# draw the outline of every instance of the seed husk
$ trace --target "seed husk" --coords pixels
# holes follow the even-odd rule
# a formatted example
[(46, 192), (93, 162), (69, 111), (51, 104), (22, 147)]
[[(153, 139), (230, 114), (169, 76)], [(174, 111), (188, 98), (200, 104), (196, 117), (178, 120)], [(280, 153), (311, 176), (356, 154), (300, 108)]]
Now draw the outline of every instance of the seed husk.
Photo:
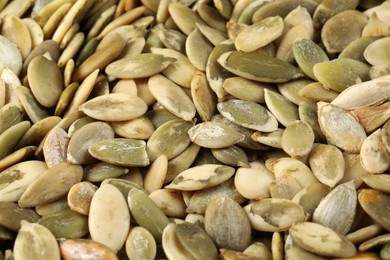
[[(13, 247), (14, 256), (18, 259), (32, 258), (39, 259), (60, 259), (60, 252), (58, 244), (55, 238), (48, 228), (36, 223), (30, 223), (22, 219), (21, 224), (21, 228), (15, 240), (14, 249)], [(41, 250), (44, 248), (46, 250)]]
[(93, 157), (107, 163), (120, 166), (144, 166), (149, 165), (149, 158), (146, 152), (146, 143), (142, 140), (131, 139), (121, 138), (114, 138), (112, 139), (104, 139), (100, 141), (96, 142), (89, 146), (88, 151)]
[(54, 128), (47, 134), (45, 138), (40, 144), (44, 143), (42, 148), (45, 161), (48, 167), (51, 167), (57, 164), (67, 161), (67, 150), (69, 142), (66, 131), (59, 127), (60, 128)]
[(382, 140), (381, 135), (381, 129), (377, 129), (377, 130), (369, 135), (362, 143), (360, 153), (362, 165), (369, 173), (382, 173), (389, 169), (390, 165), (390, 153), (386, 148)]
[(248, 216), (251, 224), (252, 228), (259, 231), (272, 232), (282, 231), (289, 230), (291, 226), (297, 223), (304, 221), (306, 217), (305, 213), (302, 207), (297, 204), (296, 203), (286, 199), (272, 198), (267, 198), (251, 203), (244, 207), (244, 209)]
[(264, 89), (264, 96), (267, 107), (277, 120), (280, 123), (286, 127), (290, 125), (295, 121), (299, 119), (298, 110), (297, 106), (288, 100), (287, 98), (280, 94), (270, 90), (266, 89)]
[[(296, 67), (282, 60), (263, 54), (252, 52), (233, 51), (222, 54), (218, 59), (218, 63), (225, 69), (236, 75), (252, 80), (271, 83), (280, 83), (285, 82), (302, 77), (303, 73)], [(258, 70), (259, 67), (263, 68), (262, 70)]]
[(339, 234), (331, 229), (316, 223), (308, 222), (304, 222), (293, 225), (290, 230), (290, 234), (294, 242), (300, 247), (312, 253), (330, 257), (350, 257), (356, 254), (356, 249), (354, 245), (348, 240), (343, 236)]

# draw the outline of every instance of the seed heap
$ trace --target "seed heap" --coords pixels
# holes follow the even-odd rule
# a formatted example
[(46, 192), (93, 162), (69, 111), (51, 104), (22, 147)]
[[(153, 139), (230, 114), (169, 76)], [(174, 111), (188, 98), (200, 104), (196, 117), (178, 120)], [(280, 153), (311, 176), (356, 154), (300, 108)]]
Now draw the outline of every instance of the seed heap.
[(370, 0), (197, 0), (3, 0), (0, 6), (0, 259), (218, 259), (314, 259), (341, 258), (390, 259), (390, 22), (390, 1)]

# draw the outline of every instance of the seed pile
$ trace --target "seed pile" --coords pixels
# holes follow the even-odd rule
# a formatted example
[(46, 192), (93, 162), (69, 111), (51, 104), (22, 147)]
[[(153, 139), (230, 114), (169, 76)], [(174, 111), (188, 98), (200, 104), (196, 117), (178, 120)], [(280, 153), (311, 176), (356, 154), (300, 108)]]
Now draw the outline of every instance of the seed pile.
[(0, 259), (242, 259), (336, 259), (341, 258), (390, 259), (390, 1), (370, 0), (160, 0), (0, 0)]

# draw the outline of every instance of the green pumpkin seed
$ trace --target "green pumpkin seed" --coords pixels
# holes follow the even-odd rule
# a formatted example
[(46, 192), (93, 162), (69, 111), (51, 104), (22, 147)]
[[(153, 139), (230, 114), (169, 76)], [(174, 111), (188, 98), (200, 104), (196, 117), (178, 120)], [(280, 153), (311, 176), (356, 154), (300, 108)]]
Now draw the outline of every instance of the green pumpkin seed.
[(298, 113), (298, 109), (295, 104), (291, 102), (286, 98), (280, 94), (277, 93), (273, 91), (267, 90), (269, 89), (264, 89), (264, 96), (267, 107), (270, 111), (281, 124), (287, 127), (287, 126), (291, 125), (295, 121), (299, 119)]
[(293, 157), (302, 157), (309, 154), (312, 149), (314, 143), (315, 137), (314, 132), (310, 125), (300, 120), (296, 120), (286, 127), (282, 134), (281, 141), (281, 146), (284, 151), (288, 154)]
[(16, 124), (12, 126), (11, 127), (0, 134), (0, 159), (1, 159), (10, 154), (14, 149), (19, 141), (28, 130), (30, 127), (31, 123), (28, 121), (23, 121), (21, 122)]
[(251, 203), (244, 207), (244, 209), (248, 216), (251, 224), (252, 228), (256, 230), (269, 232), (282, 231), (290, 229), (290, 227), (296, 223), (304, 221), (306, 217), (303, 208), (294, 202), (284, 199), (279, 199), (275, 198), (269, 199), (262, 199), (262, 200)]
[(8, 104), (3, 106), (0, 109), (0, 134), (7, 130), (8, 129), (12, 126), (23, 121), (23, 115), (21, 109), (13, 104)]
[(161, 243), (163, 236), (163, 232), (164, 228), (168, 225), (169, 221), (168, 219), (158, 206), (142, 191), (137, 189), (130, 189), (127, 200), (131, 213), (138, 225), (148, 230), (152, 234), (154, 238), (157, 243)]
[(300, 120), (310, 125), (315, 135), (315, 140), (316, 142), (320, 142), (325, 139), (324, 135), (321, 130), (320, 126), (318, 122), (317, 109), (317, 105), (306, 102), (301, 102), (299, 105), (298, 109), (299, 115)]
[(207, 164), (203, 165), (192, 167), (182, 172), (178, 175), (175, 178), (170, 184), (165, 187), (169, 189), (188, 190), (199, 190), (215, 186), (222, 183), (228, 179), (234, 174), (235, 170), (234, 168), (227, 166), (215, 164)]
[(189, 168), (195, 160), (199, 152), (200, 148), (201, 147), (195, 144), (190, 144), (183, 152), (172, 159), (168, 161), (168, 166), (166, 176), (164, 181), (165, 183), (170, 182), (181, 172)]
[(216, 7), (215, 5), (208, 5), (207, 3), (203, 2), (198, 2), (197, 7), (197, 12), (201, 19), (205, 21), (206, 24), (217, 30), (221, 32), (226, 33), (226, 23), (228, 18), (223, 17), (223, 16)]
[(149, 164), (149, 160), (148, 155), (146, 152), (146, 143), (142, 140), (119, 138), (112, 139), (106, 139), (96, 142), (89, 146), (88, 151), (93, 157), (107, 163), (120, 166), (145, 166)]
[(265, 103), (264, 94), (264, 90), (270, 87), (270, 85), (266, 83), (252, 81), (241, 77), (231, 77), (224, 80), (223, 84), (223, 88), (230, 94), (238, 99), (250, 101), (258, 103)]
[(20, 198), (28, 186), (43, 172), (47, 169), (46, 163), (39, 161), (32, 160), (28, 161), (21, 162), (10, 167), (0, 173), (0, 201), (5, 202), (17, 202)]
[(177, 226), (173, 223), (168, 223), (170, 224), (167, 224), (163, 231), (162, 238), (162, 244), (165, 255), (169, 258), (174, 259), (182, 259), (195, 260), (195, 259), (184, 247), (180, 242), (177, 236), (175, 226)]
[[(292, 65), (284, 61), (267, 55), (254, 52), (250, 52), (246, 53), (241, 51), (234, 51), (222, 54), (218, 59), (218, 63), (225, 69), (237, 75), (248, 79), (262, 82), (277, 83), (285, 82), (302, 77), (303, 75), (299, 69)], [(258, 71), (259, 66), (264, 69)]]
[(256, 103), (248, 101), (240, 100), (228, 100), (230, 101), (221, 102), (217, 104), (217, 108), (220, 113), (225, 117), (231, 121), (237, 124), (247, 128), (259, 131), (266, 132), (271, 132), (277, 129), (278, 123), (275, 117), (264, 107)]
[(191, 95), (196, 109), (203, 122), (204, 121), (210, 121), (211, 118), (216, 111), (216, 107), (217, 99), (215, 94), (209, 86), (205, 73), (197, 71), (193, 78), (191, 82)]
[(227, 38), (226, 34), (219, 30), (213, 28), (209, 26), (200, 24), (196, 24), (198, 29), (199, 29), (202, 34), (211, 44), (215, 46), (227, 40)]
[(129, 171), (128, 169), (123, 167), (103, 162), (99, 162), (97, 163), (92, 165), (88, 165), (84, 170), (83, 180), (89, 181), (92, 182), (101, 182), (105, 180), (106, 179), (112, 178), (116, 178), (128, 173)]
[(26, 147), (19, 149), (0, 160), (0, 170), (3, 170), (17, 163), (19, 163), (23, 161), (24, 160), (30, 159), (32, 155), (34, 155), (37, 149), (37, 147), (35, 146), (26, 146)]
[(80, 238), (88, 233), (88, 222), (87, 217), (69, 209), (64, 210), (60, 211), (50, 214), (44, 216), (38, 220), (38, 224), (44, 226), (51, 231), (52, 234), (57, 238)]
[(290, 235), (292, 236), (293, 242), (297, 244), (300, 247), (312, 253), (330, 257), (349, 257), (355, 255), (356, 249), (354, 245), (343, 236), (337, 233), (331, 229), (316, 223), (304, 222), (293, 225), (290, 229)]
[(30, 119), (31, 119), (32, 123), (36, 123), (44, 118), (45, 118), (51, 115), (45, 110), (45, 109), (41, 107), (37, 100), (35, 98), (32, 92), (29, 88), (22, 86), (20, 86), (16, 88), (16, 93), (23, 107)]
[(265, 0), (256, 0), (254, 1), (250, 1), (244, 5), (241, 11), (241, 12), (237, 10), (239, 5), (237, 3), (234, 8), (231, 18), (231, 20), (236, 21), (232, 18), (235, 18), (234, 14), (235, 12), (239, 13), (237, 20), (238, 23), (247, 24), (251, 24), (253, 15), (256, 11), (264, 5), (273, 1)]
[(386, 38), (379, 39), (369, 44), (365, 49), (363, 54), (366, 61), (370, 63), (372, 65), (376, 65), (389, 64), (389, 60), (386, 59), (386, 57), (385, 53), (387, 53), (387, 49), (389, 42), (390, 37), (384, 37)]
[[(13, 249), (15, 258), (20, 259), (30, 258), (39, 259), (60, 259), (60, 252), (58, 244), (55, 238), (48, 228), (36, 223), (30, 223), (22, 219), (21, 228), (15, 240), (14, 248)], [(42, 250), (43, 247), (46, 250)]]
[[(93, 240), (97, 241), (109, 247), (115, 253), (119, 251), (125, 243), (130, 227), (130, 213), (126, 201), (119, 190), (115, 186), (108, 184), (102, 186), (97, 190), (92, 198), (88, 219), (88, 228)], [(106, 223), (103, 226), (102, 223)]]
[(317, 28), (322, 27), (326, 22), (330, 18), (338, 13), (339, 13), (345, 10), (355, 9), (358, 5), (360, 1), (352, 0), (354, 1), (342, 2), (337, 2), (329, 1), (321, 2), (316, 9), (313, 15), (313, 17), (314, 23)]
[(313, 41), (309, 39), (301, 39), (294, 42), (292, 46), (292, 49), (294, 57), (299, 66), (306, 75), (315, 80), (316, 78), (313, 72), (313, 68), (315, 64), (323, 62), (330, 60), (324, 50)]
[(235, 46), (238, 51), (251, 52), (256, 50), (267, 45), (276, 39), (282, 34), (284, 26), (283, 20), (279, 15), (274, 17), (268, 17), (260, 21), (253, 24), (238, 34), (235, 40)]
[(19, 231), (21, 227), (21, 221), (24, 220), (31, 223), (34, 223), (38, 221), (40, 217), (33, 209), (28, 209), (20, 208), (17, 203), (7, 202), (0, 202), (0, 208), (2, 213), (0, 216), (0, 225), (5, 228), (15, 232)]
[(369, 45), (381, 37), (371, 36), (363, 36), (359, 38), (358, 38), (350, 43), (349, 45), (345, 47), (338, 57), (341, 58), (345, 58), (354, 59), (358, 60), (362, 62), (365, 62), (366, 60), (364, 56), (364, 52), (368, 45)]
[(213, 47), (209, 42), (202, 34), (198, 28), (195, 28), (194, 31), (189, 34), (186, 40), (185, 47), (186, 52), (187, 56), (191, 62), (198, 70), (205, 71), (208, 58), (213, 48)]
[(182, 32), (188, 36), (196, 27), (196, 23), (203, 24), (204, 24), (203, 20), (194, 12), (188, 7), (184, 6), (182, 3), (178, 2), (177, 3), (173, 3), (169, 4), (168, 10), (170, 15), (175, 23), (180, 29)]
[(73, 165), (69, 163), (65, 162), (57, 165), (53, 166), (45, 171), (36, 179), (28, 186), (26, 190), (21, 197), (18, 202), (19, 206), (24, 207), (30, 207), (45, 204), (56, 200), (67, 194), (70, 188), (76, 183), (80, 182), (83, 174), (83, 170), (81, 166), (77, 165)]
[(382, 246), (390, 242), (390, 235), (388, 234), (383, 234), (385, 235), (381, 235), (368, 240), (363, 243), (359, 245), (359, 251), (366, 251), (377, 247)]
[(243, 149), (235, 145), (232, 145), (225, 148), (214, 149), (210, 149), (214, 157), (219, 161), (225, 164), (230, 166), (243, 167), (249, 167), (248, 161), (248, 157)]
[(168, 29), (164, 27), (165, 26), (161, 24), (157, 24), (157, 25), (153, 27), (152, 31), (159, 37), (164, 46), (170, 49), (183, 53), (185, 52), (185, 49), (186, 35), (178, 31), (172, 29)]
[(64, 210), (69, 210), (70, 208), (67, 202), (67, 198), (65, 197), (63, 197), (55, 201), (45, 204), (41, 205), (37, 205), (35, 208), (36, 212), (41, 216), (45, 216), (60, 212)]
[(295, 202), (304, 208), (305, 213), (309, 214), (309, 216), (312, 216), (314, 212), (318, 205), (323, 199), (331, 190), (329, 187), (321, 183), (312, 183), (297, 193), (291, 200)]
[(142, 186), (132, 181), (125, 179), (114, 178), (112, 179), (107, 179), (102, 182), (101, 185), (110, 184), (114, 186), (121, 192), (125, 199), (127, 199), (127, 196), (130, 190), (134, 188), (136, 188), (145, 192), (146, 193), (147, 193), (146, 190), (143, 189)]
[(331, 89), (325, 88), (323, 84), (320, 82), (314, 82), (307, 85), (299, 91), (299, 93), (302, 97), (306, 98), (311, 102), (317, 102), (321, 101), (326, 102), (331, 102), (337, 97), (339, 93), (336, 91)]
[(126, 244), (125, 244), (127, 256), (131, 259), (140, 259), (151, 260), (155, 259), (156, 253), (156, 243), (151, 233), (146, 229), (142, 227), (135, 227), (131, 229), (131, 230), (126, 240)]
[[(229, 197), (220, 197), (212, 200), (208, 205), (205, 212), (205, 229), (206, 231), (219, 247), (224, 248), (241, 251), (249, 246), (251, 235), (251, 225), (245, 212), (239, 204)], [(225, 212), (229, 212), (229, 214), (225, 214)]]

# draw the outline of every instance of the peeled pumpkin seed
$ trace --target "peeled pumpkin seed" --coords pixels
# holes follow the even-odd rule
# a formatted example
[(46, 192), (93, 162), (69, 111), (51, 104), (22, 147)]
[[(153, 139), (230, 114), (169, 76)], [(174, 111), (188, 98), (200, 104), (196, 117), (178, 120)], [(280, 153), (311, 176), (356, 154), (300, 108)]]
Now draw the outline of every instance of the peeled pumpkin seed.
[(324, 134), (328, 140), (336, 146), (349, 152), (358, 153), (360, 149), (361, 144), (366, 137), (366, 134), (363, 128), (355, 118), (345, 110), (332, 103), (330, 104), (325, 104), (319, 108), (318, 113), (318, 118), (320, 126)]
[(161, 243), (162, 240), (164, 240), (163, 235), (164, 228), (169, 224), (169, 220), (161, 210), (144, 192), (136, 188), (129, 191), (127, 200), (129, 205), (130, 211), (136, 222), (140, 226), (148, 230), (153, 236), (156, 242), (157, 243)]
[(266, 132), (271, 132), (277, 129), (278, 122), (274, 116), (264, 107), (260, 105), (250, 101), (238, 100), (228, 100), (230, 101), (221, 102), (217, 104), (217, 108), (220, 113), (225, 117), (231, 121), (235, 123), (244, 127), (259, 131)]
[(215, 46), (216, 45), (220, 44), (222, 42), (227, 40), (227, 36), (222, 32), (209, 26), (200, 24), (196, 24), (198, 29), (199, 29), (202, 34), (207, 40), (211, 42), (211, 44)]
[(389, 185), (390, 179), (388, 175), (386, 174), (365, 174), (361, 175), (361, 177), (366, 184), (372, 188), (379, 191), (383, 192), (390, 193)]
[(88, 223), (87, 217), (69, 209), (63, 210), (46, 215), (39, 219), (37, 223), (42, 225), (49, 229), (53, 235), (57, 238), (80, 238), (84, 236), (88, 233)]
[(358, 195), (358, 200), (361, 206), (367, 214), (385, 229), (388, 230), (390, 229), (390, 225), (389, 221), (388, 212), (382, 205), (388, 205), (388, 201), (390, 200), (390, 196), (388, 194), (378, 191), (371, 189), (363, 189)]
[(333, 60), (315, 64), (313, 68), (314, 74), (318, 81), (322, 83), (325, 88), (333, 90), (337, 92), (341, 92), (350, 86), (354, 85), (359, 82), (369, 80), (369, 66), (362, 62), (352, 59), (345, 59), (339, 58)]
[(65, 260), (68, 260), (76, 258), (92, 257), (93, 258), (103, 258), (109, 260), (117, 260), (118, 258), (112, 250), (106, 246), (96, 241), (84, 239), (67, 239), (65, 240), (60, 240), (59, 243), (61, 255)]
[(152, 161), (156, 160), (158, 156), (164, 154), (169, 160), (180, 154), (182, 152), (190, 145), (190, 138), (187, 133), (191, 128), (194, 124), (191, 122), (185, 121), (182, 119), (174, 119), (176, 120), (171, 120), (158, 127), (149, 139), (146, 145), (146, 150), (151, 162)]
[(191, 95), (196, 109), (203, 122), (204, 121), (210, 121), (211, 117), (216, 111), (216, 107), (217, 99), (215, 94), (210, 87), (207, 80), (205, 73), (197, 71), (193, 78), (191, 82)]
[(194, 104), (181, 88), (173, 82), (161, 75), (157, 75), (150, 77), (148, 81), (149, 89), (154, 97), (169, 111), (173, 114), (187, 121), (189, 121), (193, 119), (195, 115), (196, 111)]
[(353, 181), (343, 184), (339, 185), (323, 198), (323, 199), (318, 205), (313, 214), (313, 222), (318, 223), (330, 228), (334, 231), (340, 234), (345, 235), (348, 233), (353, 223), (356, 211), (357, 199), (357, 195)]
[(323, 84), (320, 82), (314, 82), (307, 85), (298, 92), (301, 96), (311, 101), (308, 102), (317, 102), (322, 101), (327, 102), (331, 102), (337, 97), (339, 93), (336, 91), (332, 89), (325, 88)]
[(309, 157), (309, 163), (313, 173), (320, 182), (332, 188), (336, 186), (336, 185), (343, 177), (345, 169), (345, 163), (343, 155), (341, 151), (336, 147), (332, 145), (324, 144), (317, 144), (311, 151)]
[[(125, 243), (130, 227), (130, 213), (125, 199), (117, 188), (109, 183), (98, 188), (92, 197), (88, 219), (88, 228), (93, 240), (97, 241), (109, 247), (115, 253), (119, 251)], [(101, 223), (105, 223), (105, 225), (101, 225)]]
[(211, 149), (211, 151), (214, 157), (219, 161), (227, 165), (232, 166), (245, 167), (249, 167), (248, 161), (248, 157), (243, 149), (235, 145), (232, 145), (225, 148), (215, 149)]
[(87, 181), (96, 182), (100, 182), (106, 180), (104, 179), (116, 178), (128, 173), (129, 169), (119, 166), (103, 162), (98, 162), (96, 163), (88, 166), (84, 168), (84, 170), (83, 179)]
[(231, 77), (224, 80), (223, 84), (223, 88), (230, 94), (238, 99), (256, 102), (257, 103), (265, 103), (264, 94), (264, 89), (268, 88), (270, 84), (252, 81), (241, 77)]
[(20, 87), (17, 87), (15, 92), (23, 107), (25, 111), (33, 123), (36, 123), (44, 118), (50, 116), (49, 112), (42, 108), (38, 102), (35, 98), (32, 92), (29, 88), (22, 86), (18, 86)]
[(183, 218), (187, 215), (185, 209), (186, 211), (186, 207), (181, 191), (176, 190), (164, 189), (153, 190), (149, 195), (149, 196), (163, 212), (166, 216), (176, 218)]
[(149, 160), (148, 156), (146, 152), (146, 143), (142, 140), (119, 138), (115, 138), (113, 139), (104, 139), (100, 141), (96, 142), (89, 146), (88, 151), (93, 157), (102, 161), (108, 163), (115, 165), (124, 166), (145, 166), (149, 164)]
[(184, 171), (177, 175), (171, 183), (164, 187), (169, 189), (188, 190), (198, 190), (215, 186), (225, 181), (231, 177), (235, 172), (234, 168), (227, 166), (215, 164), (206, 164), (198, 166), (192, 167)]
[(387, 54), (386, 56), (388, 45), (389, 45), (390, 37), (385, 37), (381, 39), (379, 39), (369, 44), (365, 49), (363, 54), (366, 61), (370, 63), (372, 65), (376, 65), (389, 64), (390, 60), (387, 60)]
[(66, 162), (53, 166), (41, 173), (39, 177), (32, 182), (27, 188), (21, 197), (18, 202), (19, 206), (24, 207), (30, 207), (45, 204), (56, 200), (67, 194), (70, 188), (76, 183), (80, 182), (82, 178), (83, 170), (80, 165), (73, 165), (69, 163)]
[[(277, 83), (285, 82), (302, 77), (303, 75), (299, 69), (288, 63), (279, 59), (263, 54), (252, 52), (233, 51), (222, 54), (218, 59), (218, 63), (226, 70), (234, 74), (248, 79), (262, 82)], [(258, 70), (259, 67), (263, 68), (262, 70)]]
[(374, 224), (367, 226), (350, 233), (347, 236), (346, 234), (346, 238), (355, 244), (359, 244), (372, 238), (377, 236), (378, 235), (383, 232), (383, 228), (378, 224)]
[(42, 148), (45, 161), (48, 167), (51, 167), (62, 162), (67, 162), (67, 151), (69, 140), (66, 135), (68, 134), (61, 128), (53, 128), (48, 134), (47, 132), (46, 138), (40, 143), (43, 144), (43, 148)]
[(185, 47), (186, 52), (187, 56), (193, 65), (198, 69), (202, 71), (205, 71), (208, 58), (211, 52), (213, 47), (209, 41), (204, 37), (198, 28), (195, 28), (194, 31), (189, 34), (186, 40)]
[(303, 207), (304, 211), (311, 217), (316, 209), (318, 205), (323, 199), (331, 190), (329, 187), (321, 183), (312, 183), (297, 193), (291, 200)]
[(160, 154), (156, 159), (150, 166), (144, 177), (144, 189), (150, 193), (154, 191), (162, 188), (164, 181), (166, 177), (168, 165), (168, 159), (164, 154)]
[(0, 44), (1, 48), (0, 57), (0, 68), (9, 67), (17, 76), (20, 72), (22, 68), (22, 57), (20, 52), (14, 44), (4, 36), (0, 36)]
[(235, 46), (238, 51), (251, 52), (265, 46), (270, 43), (276, 39), (282, 34), (284, 27), (283, 19), (279, 16), (265, 18), (260, 21), (253, 24), (238, 34), (235, 40)]
[(277, 120), (280, 123), (286, 127), (290, 126), (295, 121), (299, 119), (298, 113), (298, 109), (295, 105), (282, 95), (276, 92), (264, 88), (264, 96), (267, 107)]
[(313, 15), (313, 19), (316, 27), (318, 28), (322, 26), (327, 20), (338, 13), (339, 13), (345, 10), (354, 9), (358, 6), (359, 2), (355, 0), (346, 2), (340, 2), (328, 1), (328, 0), (320, 3), (316, 9)]
[(10, 154), (14, 149), (19, 141), (28, 130), (30, 127), (31, 123), (28, 121), (23, 121), (21, 122), (16, 124), (12, 126), (11, 127), (0, 134), (0, 159), (1, 159)]
[(359, 38), (358, 38), (345, 47), (343, 51), (339, 54), (338, 58), (346, 58), (355, 59), (360, 61), (365, 62), (366, 60), (364, 56), (364, 52), (368, 45), (369, 45), (380, 38), (381, 37), (375, 36), (363, 36)]
[(293, 225), (290, 230), (290, 234), (294, 242), (300, 247), (310, 252), (321, 255), (331, 257), (351, 257), (356, 253), (356, 249), (354, 245), (343, 236), (339, 234), (331, 229), (316, 223), (304, 222)]
[(9, 105), (2, 106), (0, 109), (0, 134), (2, 133), (12, 126), (23, 121), (23, 112), (20, 108), (13, 104), (7, 104)]
[(30, 223), (22, 219), (21, 224), (21, 228), (17, 235), (13, 249), (14, 255), (17, 259), (23, 259), (27, 258), (36, 259), (60, 259), (60, 252), (58, 244), (55, 238), (48, 228), (36, 223)]
[(138, 226), (131, 229), (131, 230), (126, 240), (126, 244), (125, 244), (127, 256), (131, 259), (140, 259), (151, 260), (155, 259), (157, 249), (156, 248), (156, 243), (151, 233), (147, 229)]
[(272, 198), (267, 198), (251, 203), (244, 207), (244, 209), (248, 216), (251, 224), (252, 228), (259, 231), (272, 232), (280, 231), (289, 230), (291, 226), (297, 223), (304, 221), (306, 217), (305, 213), (302, 207), (295, 203), (289, 200), (284, 199)]
[(0, 170), (3, 170), (9, 167), (10, 166), (23, 161), (24, 160), (30, 159), (32, 155), (34, 155), (37, 149), (37, 147), (35, 146), (26, 146), (24, 147), (19, 149), (0, 160)]
[(162, 246), (165, 254), (168, 258), (173, 259), (182, 259), (195, 260), (195, 259), (184, 247), (180, 242), (177, 236), (175, 226), (177, 226), (173, 223), (168, 223), (170, 224), (167, 224), (163, 231), (162, 238)]
[(170, 15), (175, 23), (180, 29), (182, 32), (188, 36), (196, 27), (196, 23), (203, 24), (205, 23), (203, 21), (196, 13), (192, 12), (190, 8), (185, 6), (182, 3), (178, 2), (177, 3), (173, 3), (169, 4), (168, 10)]
[(23, 59), (25, 59), (31, 51), (32, 45), (31, 37), (27, 27), (20, 18), (11, 14), (3, 17), (2, 23), (1, 34), (15, 44), (19, 49)]
[[(219, 247), (234, 250), (243, 250), (249, 246), (251, 235), (251, 225), (247, 215), (240, 205), (229, 197), (220, 197), (210, 201), (205, 212), (205, 229), (206, 231)], [(225, 212), (230, 212), (226, 216)]]
[[(205, 2), (199, 2), (196, 7), (197, 7), (197, 12), (202, 20), (204, 20), (206, 24), (217, 30), (225, 33), (226, 31), (226, 26), (225, 26), (228, 19), (228, 18), (223, 17), (223, 16), (216, 7), (214, 2), (214, 6), (206, 4)], [(226, 4), (229, 5), (229, 3)]]
[(266, 133), (265, 133), (258, 131), (252, 134), (251, 138), (255, 141), (268, 146), (278, 148), (282, 148), (281, 142), (284, 129), (279, 128), (274, 131)]
[(20, 230), (21, 226), (21, 221), (24, 220), (31, 223), (36, 223), (40, 217), (36, 212), (35, 210), (31, 209), (27, 209), (19, 207), (17, 203), (9, 202), (0, 202), (0, 208), (2, 213), (0, 216), (0, 225), (5, 228), (12, 231), (17, 232)]
[(249, 162), (250, 168), (246, 168), (242, 167), (238, 168), (234, 177), (234, 185), (238, 192), (244, 197), (248, 199), (257, 200), (270, 197), (270, 193), (269, 189), (270, 185), (275, 178), (273, 174), (265, 167), (264, 162), (260, 161)]
[(359, 251), (365, 251), (385, 245), (388, 243), (389, 243), (390, 237), (388, 234), (383, 234), (385, 235), (381, 235), (368, 240), (363, 243), (359, 245)]
[(302, 157), (309, 154), (312, 149), (314, 143), (315, 137), (314, 133), (310, 125), (300, 120), (296, 120), (290, 124), (286, 127), (282, 134), (281, 141), (281, 146), (284, 151), (293, 157)]
[(227, 147), (231, 145), (235, 144), (244, 140), (245, 136), (242, 134), (222, 123), (214, 122), (207, 122), (199, 124), (192, 127), (188, 130), (188, 134), (191, 141), (196, 144), (202, 147), (211, 148), (215, 149)]
[(78, 131), (74, 133), (69, 142), (67, 150), (67, 160), (72, 163), (77, 164), (82, 164), (91, 163), (95, 161), (94, 157), (89, 154), (88, 150), (91, 145), (101, 140), (107, 139), (114, 138), (114, 132), (111, 126), (104, 122), (93, 122), (81, 127)]

